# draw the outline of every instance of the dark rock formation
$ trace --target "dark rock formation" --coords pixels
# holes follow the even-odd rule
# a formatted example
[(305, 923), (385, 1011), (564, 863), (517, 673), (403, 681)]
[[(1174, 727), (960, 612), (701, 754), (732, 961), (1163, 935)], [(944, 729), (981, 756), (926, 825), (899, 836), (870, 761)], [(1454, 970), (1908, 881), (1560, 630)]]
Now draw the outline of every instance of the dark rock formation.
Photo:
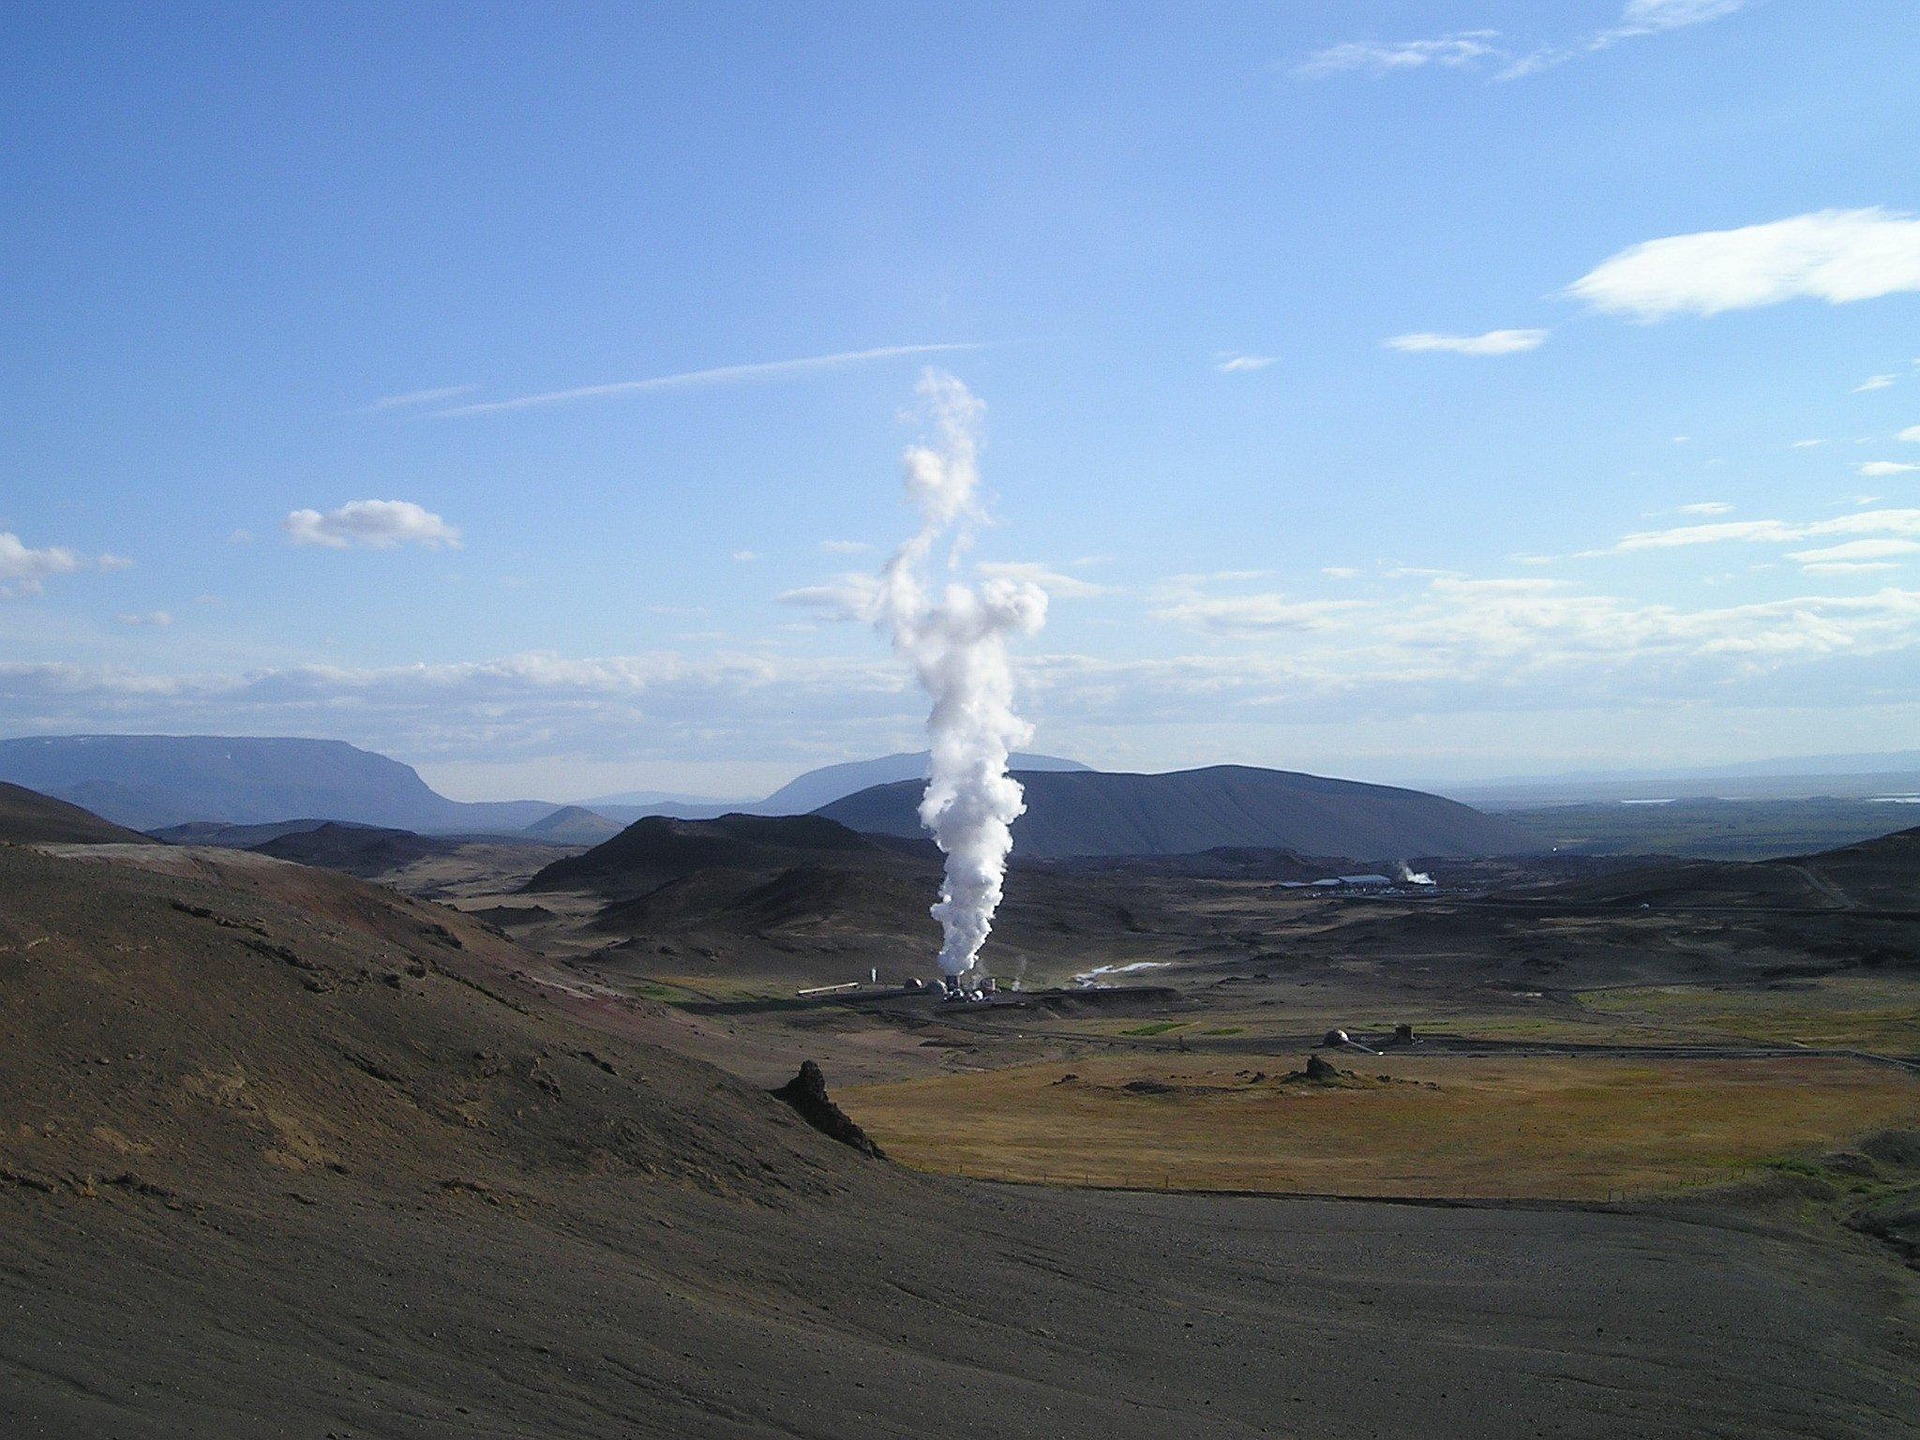
[(803, 1062), (795, 1078), (771, 1093), (789, 1105), (809, 1124), (831, 1138), (875, 1158), (885, 1159), (885, 1154), (865, 1133), (858, 1124), (849, 1117), (829, 1098), (822, 1070), (816, 1062), (810, 1059)]

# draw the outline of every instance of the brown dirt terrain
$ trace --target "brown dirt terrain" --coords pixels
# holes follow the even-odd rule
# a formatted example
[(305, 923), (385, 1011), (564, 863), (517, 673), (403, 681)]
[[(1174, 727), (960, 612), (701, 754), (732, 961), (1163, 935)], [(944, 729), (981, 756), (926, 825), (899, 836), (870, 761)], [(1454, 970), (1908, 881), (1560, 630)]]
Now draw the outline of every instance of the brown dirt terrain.
[(1917, 1435), (1913, 1278), (1875, 1241), (1753, 1209), (1662, 1214), (1571, 1208), (1449, 1208), (1007, 1189), (917, 1176), (828, 1141), (765, 1093), (649, 1041), (681, 1022), (524, 950), (478, 922), (348, 878), (249, 856), (114, 846), (55, 854), (0, 846), (0, 1224), (0, 1423), (17, 1435), (427, 1436), (1365, 1436), (1423, 1431), (1454, 1436)]

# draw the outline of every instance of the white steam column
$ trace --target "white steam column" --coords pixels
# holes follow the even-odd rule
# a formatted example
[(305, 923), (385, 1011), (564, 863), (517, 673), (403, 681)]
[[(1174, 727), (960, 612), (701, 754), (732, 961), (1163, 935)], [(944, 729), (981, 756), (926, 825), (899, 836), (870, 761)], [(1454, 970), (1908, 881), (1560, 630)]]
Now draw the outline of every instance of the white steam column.
[(930, 698), (931, 775), (918, 814), (947, 859), (940, 900), (930, 911), (944, 929), (938, 969), (955, 989), (977, 989), (976, 961), (1002, 897), (1005, 868), (1012, 846), (1011, 823), (1024, 812), (1022, 787), (1006, 773), (1009, 751), (1031, 738), (1031, 729), (1013, 710), (1013, 679), (1005, 644), (1008, 635), (1037, 633), (1046, 618), (1047, 594), (1032, 582), (993, 577), (972, 585), (951, 577), (940, 585), (929, 576), (935, 551), (949, 540), (945, 564), (950, 576), (958, 573), (968, 544), (968, 522), (978, 517), (977, 429), (983, 406), (957, 378), (929, 369), (917, 388), (934, 437), (903, 454), (907, 495), (922, 515), (923, 528), (887, 562), (862, 609), (909, 662)]

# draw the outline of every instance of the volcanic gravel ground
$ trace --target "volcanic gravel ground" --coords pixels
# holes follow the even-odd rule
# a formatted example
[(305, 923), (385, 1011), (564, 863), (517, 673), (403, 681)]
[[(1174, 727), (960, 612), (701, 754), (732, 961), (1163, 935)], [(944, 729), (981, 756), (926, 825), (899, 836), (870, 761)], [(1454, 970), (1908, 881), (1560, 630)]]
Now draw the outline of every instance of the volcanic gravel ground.
[(470, 921), (349, 879), (255, 858), (229, 868), (208, 856), (76, 858), (0, 848), (0, 1432), (26, 1436), (1249, 1436), (1895, 1436), (1920, 1434), (1913, 1276), (1874, 1242), (1751, 1215), (1426, 1207), (1009, 1189), (913, 1176), (825, 1139), (764, 1092), (635, 1038), (650, 1007), (597, 990)]

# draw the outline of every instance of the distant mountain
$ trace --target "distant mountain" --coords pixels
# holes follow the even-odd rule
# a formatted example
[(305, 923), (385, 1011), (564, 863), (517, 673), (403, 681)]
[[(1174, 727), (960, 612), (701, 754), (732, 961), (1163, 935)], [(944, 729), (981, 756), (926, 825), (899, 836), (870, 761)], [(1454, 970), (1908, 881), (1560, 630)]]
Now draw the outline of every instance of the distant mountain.
[(596, 845), (617, 835), (623, 828), (622, 824), (585, 807), (569, 804), (524, 828), (525, 835), (556, 844)]
[(434, 792), (410, 766), (339, 741), (287, 738), (110, 735), (23, 738), (0, 741), (0, 778), (82, 806), (117, 823), (148, 831), (200, 820), (254, 825), (305, 816), (422, 831), (515, 831), (551, 813), (558, 806), (537, 800), (464, 804)]
[(633, 790), (583, 799), (572, 802), (581, 807), (598, 811), (604, 806), (641, 807), (659, 804), (701, 806), (722, 805), (737, 809), (744, 804), (753, 803), (747, 800), (727, 800), (716, 797), (655, 790)]
[[(923, 781), (930, 772), (931, 754), (924, 752), (893, 754), (871, 760), (842, 763), (808, 771), (782, 787), (752, 808), (759, 814), (810, 814), (836, 801), (872, 787), (906, 781)], [(1010, 769), (1038, 772), (1089, 772), (1090, 768), (1076, 761), (1049, 756), (1017, 753), (1009, 758)]]
[[(1309, 855), (1339, 855), (1375, 859), (1483, 856), (1528, 852), (1545, 848), (1536, 836), (1518, 825), (1435, 795), (1409, 790), (1251, 767), (1222, 766), (1164, 774), (1121, 774), (1086, 771), (1017, 773), (1026, 790), (1027, 813), (1014, 824), (1015, 856), (1028, 859), (1095, 856), (1192, 854), (1225, 846), (1286, 849)], [(920, 784), (912, 779), (874, 787), (823, 806), (817, 813), (865, 834), (919, 836)]]
[(158, 828), (146, 832), (149, 837), (169, 844), (238, 849), (250, 849), (286, 835), (315, 830), (333, 822), (318, 818), (309, 817), (268, 823), (245, 825), (213, 821), (199, 821)]
[(1651, 799), (1791, 800), (1821, 798), (1860, 799), (1920, 791), (1920, 751), (1905, 751), (1792, 757), (1720, 766), (1571, 773), (1555, 776), (1521, 777), (1444, 786), (1447, 793), (1474, 805), (1501, 812), (1557, 806)]
[(76, 805), (12, 784), (0, 783), (0, 842), (22, 844), (47, 843), (91, 844), (126, 843), (146, 843), (148, 837), (113, 824)]
[[(664, 816), (688, 820), (716, 819), (728, 814), (793, 815), (809, 813), (839, 799), (876, 785), (905, 780), (923, 780), (929, 772), (930, 754), (924, 751), (831, 765), (803, 773), (760, 801), (704, 801), (681, 797), (651, 797), (645, 792), (579, 803), (623, 824), (646, 816)], [(1090, 768), (1079, 762), (1045, 755), (1017, 753), (1009, 758), (1013, 768), (1040, 771), (1085, 771)], [(645, 803), (628, 803), (637, 796)]]

